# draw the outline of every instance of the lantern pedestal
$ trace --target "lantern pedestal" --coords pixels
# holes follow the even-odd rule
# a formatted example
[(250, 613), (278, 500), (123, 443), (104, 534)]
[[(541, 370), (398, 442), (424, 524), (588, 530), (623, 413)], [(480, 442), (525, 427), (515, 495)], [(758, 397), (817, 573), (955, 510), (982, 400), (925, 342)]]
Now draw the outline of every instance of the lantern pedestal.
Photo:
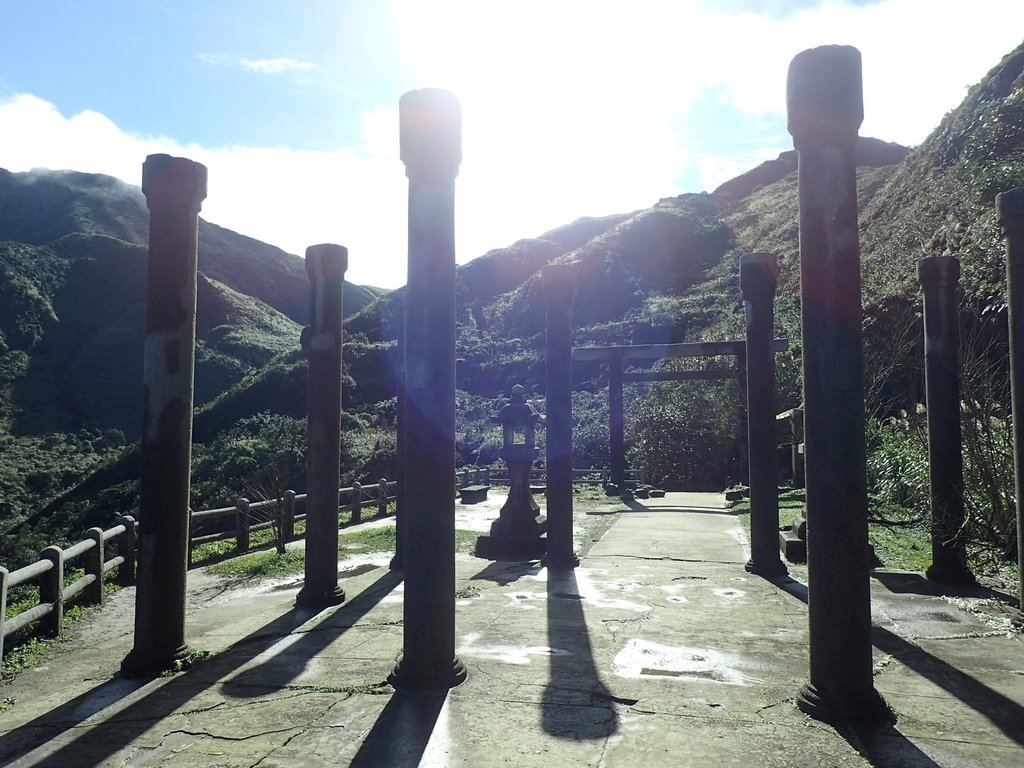
[[(482, 536), (477, 539), (476, 556), (488, 560), (516, 561), (540, 559), (546, 554), (546, 539), (547, 523), (532, 495), (529, 478), (530, 470), (540, 451), (535, 447), (534, 426), (543, 422), (543, 417), (525, 401), (525, 389), (517, 384), (512, 390), (512, 402), (502, 408), (495, 420), (503, 425), (503, 446), (498, 455), (507, 463), (510, 475), (510, 489), (508, 499), (501, 509), (497, 520), (493, 522), (488, 536)], [(517, 435), (523, 437), (523, 442), (517, 442)]]

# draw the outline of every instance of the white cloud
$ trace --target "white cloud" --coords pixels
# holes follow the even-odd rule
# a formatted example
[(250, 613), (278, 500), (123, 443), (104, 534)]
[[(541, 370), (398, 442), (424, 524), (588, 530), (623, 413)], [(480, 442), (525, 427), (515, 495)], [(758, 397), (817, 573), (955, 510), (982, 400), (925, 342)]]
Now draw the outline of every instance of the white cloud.
[(387, 124), (395, 124), (390, 151), (378, 137), (365, 146), (337, 152), (298, 152), (287, 149), (242, 147), (206, 148), (161, 137), (138, 136), (121, 130), (105, 116), (89, 111), (65, 118), (54, 105), (31, 95), (21, 94), (0, 103), (0, 166), (14, 172), (40, 167), (109, 174), (136, 185), (141, 182), (141, 166), (147, 154), (162, 153), (188, 157), (207, 166), (209, 173), (208, 195), (201, 214), (205, 219), (301, 255), (309, 244), (337, 241), (351, 251), (349, 277), (356, 282), (394, 286), (404, 283), (405, 231), (404, 211), (406, 182), (397, 147), (397, 111), (369, 114), (367, 120), (376, 133), (388, 133)]
[[(457, 185), (457, 249), (459, 262), (578, 218), (634, 210), (678, 192), (707, 190), (792, 146), (782, 126), (786, 71), (795, 53), (830, 41), (856, 45), (863, 52), (866, 118), (861, 134), (909, 144), (918, 143), (1003, 54), (1019, 44), (1024, 21), (1024, 2), (973, 0), (968, 14), (956, 0), (886, 0), (865, 6), (834, 0), (784, 16), (708, 13), (709, 2), (634, 0), (629, 4), (599, 0), (502, 4), (500, 15), (491, 3), (438, 0), (432, 3), (396, 2), (392, 15), (410, 79), (403, 89), (435, 85), (453, 90), (463, 103), (463, 161)], [(333, 152), (300, 152), (282, 148), (238, 146), (211, 148), (126, 133), (101, 114), (87, 111), (66, 118), (52, 104), (25, 94), (0, 103), (0, 166), (19, 171), (39, 166), (108, 173), (137, 184), (145, 154), (161, 151), (186, 156), (208, 165), (211, 180), (203, 214), (207, 219), (299, 254), (312, 242), (338, 242), (350, 248), (350, 280), (392, 287), (404, 283), (406, 180), (398, 152), (397, 92), (390, 107), (365, 107), (359, 144)], [(244, 67), (267, 73), (313, 66), (289, 59), (256, 61), (219, 54), (206, 56), (207, 63)], [(714, 110), (702, 123), (692, 105)], [(682, 179), (695, 179), (701, 188), (679, 188)]]
[(224, 66), (235, 67), (263, 74), (278, 74), (288, 71), (305, 71), (315, 69), (315, 64), (290, 58), (256, 59), (245, 58), (223, 53), (217, 54), (201, 54), (197, 56), (202, 63), (211, 66)]

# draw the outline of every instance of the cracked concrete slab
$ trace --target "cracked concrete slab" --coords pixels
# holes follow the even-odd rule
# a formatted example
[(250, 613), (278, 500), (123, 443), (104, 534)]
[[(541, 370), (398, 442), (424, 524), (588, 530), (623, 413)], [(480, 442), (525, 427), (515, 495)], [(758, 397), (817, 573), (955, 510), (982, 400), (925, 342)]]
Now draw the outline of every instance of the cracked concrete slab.
[[(302, 581), (293, 577), (228, 591), (205, 576), (195, 577), (187, 622), (189, 644), (214, 655), (188, 672), (140, 684), (117, 678), (118, 663), (131, 646), (130, 628), (95, 622), (65, 654), (3, 686), (17, 704), (0, 714), (0, 764), (19, 766), (390, 766), (485, 766), (532, 763), (610, 768), (625, 766), (1018, 766), (1024, 763), (1024, 647), (989, 594), (944, 594), (915, 574), (878, 572), (872, 580), (876, 685), (900, 718), (896, 726), (866, 733), (843, 733), (807, 718), (795, 707), (795, 695), (807, 677), (807, 620), (799, 566), (786, 589), (743, 572), (747, 554), (742, 529), (718, 496), (669, 496), (628, 504), (571, 575), (550, 574), (535, 563), (495, 563), (457, 556), (456, 649), (470, 672), (466, 683), (442, 695), (396, 692), (384, 682), (401, 651), (403, 590), (399, 578), (374, 565), (340, 573), (348, 601), (317, 614), (294, 610), (294, 597)], [(483, 531), (501, 504), (493, 490), (486, 506), (459, 512)], [(111, 615), (130, 621), (123, 590)]]

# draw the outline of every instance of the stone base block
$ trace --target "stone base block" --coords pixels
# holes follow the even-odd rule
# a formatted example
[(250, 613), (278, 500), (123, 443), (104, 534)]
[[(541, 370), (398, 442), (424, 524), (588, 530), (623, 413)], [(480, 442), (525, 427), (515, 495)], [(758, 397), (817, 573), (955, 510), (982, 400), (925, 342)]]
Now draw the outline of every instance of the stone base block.
[(800, 538), (789, 529), (780, 532), (779, 536), (780, 550), (787, 561), (797, 563), (805, 563), (807, 558), (806, 549), (806, 541)]
[(749, 494), (749, 489), (745, 487), (732, 490), (726, 491), (725, 498), (728, 501), (739, 501), (748, 496)]
[(478, 537), (475, 554), (479, 558), (497, 561), (528, 561), (541, 559), (546, 555), (547, 543), (546, 536), (534, 537), (502, 536), (488, 535)]
[(486, 500), (490, 486), (488, 485), (472, 485), (459, 489), (460, 499), (463, 504), (475, 504)]

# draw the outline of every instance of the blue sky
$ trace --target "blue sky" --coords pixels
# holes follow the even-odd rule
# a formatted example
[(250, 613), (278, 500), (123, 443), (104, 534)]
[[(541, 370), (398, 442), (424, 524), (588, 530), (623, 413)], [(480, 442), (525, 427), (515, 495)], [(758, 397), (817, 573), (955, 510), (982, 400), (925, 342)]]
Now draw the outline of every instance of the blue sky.
[(449, 88), (461, 98), (464, 116), (464, 158), (457, 184), (457, 249), (459, 262), (584, 216), (635, 210), (678, 193), (705, 191), (792, 146), (784, 116), (785, 72), (791, 58), (805, 48), (828, 43), (854, 44), (863, 52), (866, 118), (861, 133), (907, 144), (917, 144), (987, 71), (1022, 40), (1024, 4), (1018, 0), (798, 0), (517, 0), (418, 0), (0, 0), (0, 166), (16, 172), (40, 166), (109, 173), (137, 185), (146, 154), (167, 151), (203, 162), (211, 171), (203, 218), (301, 254), (309, 243), (337, 242), (350, 247), (349, 280), (393, 288), (405, 282), (405, 180), (397, 145), (397, 102), (403, 92), (425, 86)]

